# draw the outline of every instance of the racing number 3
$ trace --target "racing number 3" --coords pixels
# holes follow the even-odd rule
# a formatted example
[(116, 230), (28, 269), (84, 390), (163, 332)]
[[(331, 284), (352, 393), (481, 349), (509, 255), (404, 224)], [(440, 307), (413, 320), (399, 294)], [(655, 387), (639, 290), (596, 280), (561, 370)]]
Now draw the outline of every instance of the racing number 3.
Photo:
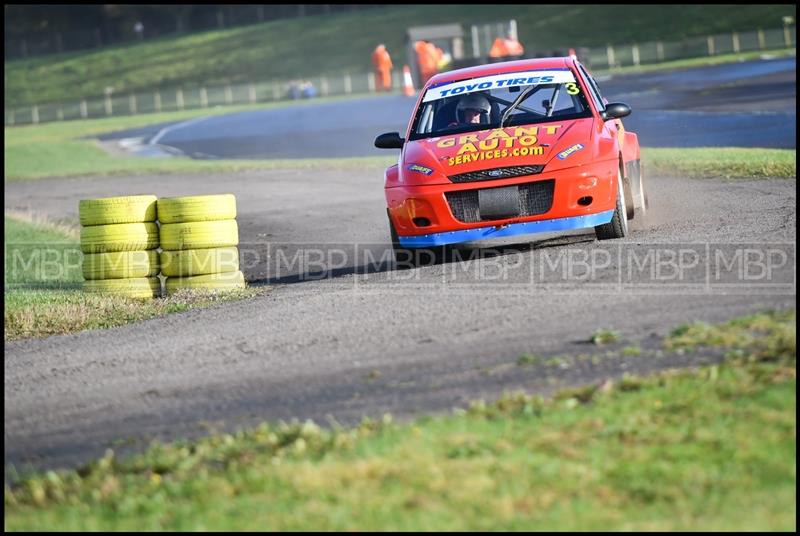
[(567, 89), (567, 93), (570, 95), (576, 95), (581, 91), (575, 83), (566, 83), (565, 85)]

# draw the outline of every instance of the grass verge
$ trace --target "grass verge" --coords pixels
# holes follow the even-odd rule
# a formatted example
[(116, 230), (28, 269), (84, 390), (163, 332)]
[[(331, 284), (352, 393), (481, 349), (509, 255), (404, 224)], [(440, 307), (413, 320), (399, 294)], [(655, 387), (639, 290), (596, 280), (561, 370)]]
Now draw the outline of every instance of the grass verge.
[(222, 294), (182, 291), (168, 297), (146, 301), (119, 297), (88, 294), (82, 291), (81, 255), (78, 238), (74, 230), (41, 222), (27, 222), (5, 216), (5, 280), (4, 335), (5, 341), (75, 332), (89, 329), (113, 327), (175, 312), (212, 305), (219, 302), (252, 297), (264, 292), (261, 288), (250, 288)]
[(4, 149), (5, 181), (28, 180), (52, 177), (134, 175), (182, 173), (213, 173), (282, 168), (300, 168), (319, 167), (353, 169), (367, 165), (384, 166), (396, 161), (396, 154), (376, 157), (357, 158), (260, 160), (224, 160), (206, 161), (187, 158), (150, 158), (112, 155), (100, 147), (95, 139), (81, 139), (104, 133), (108, 133), (164, 123), (177, 122), (198, 117), (297, 105), (304, 106), (346, 99), (341, 97), (309, 101), (297, 101), (258, 105), (196, 110), (45, 124), (5, 128)]
[(642, 148), (642, 159), (647, 175), (669, 174), (693, 178), (796, 178), (796, 149), (732, 148)]
[(664, 345), (721, 346), (736, 354), (723, 364), (692, 371), (675, 371), (563, 392), (549, 400), (520, 394), (508, 395), (489, 405), (479, 401), (453, 414), (397, 425), (388, 417), (349, 429), (322, 430), (311, 422), (262, 426), (233, 434), (219, 434), (194, 442), (155, 444), (143, 454), (122, 460), (111, 453), (77, 470), (44, 473), (24, 478), (5, 488), (5, 530), (305, 530), (669, 530), (794, 530), (796, 526), (796, 331), (794, 311), (753, 315), (720, 326), (682, 325)]

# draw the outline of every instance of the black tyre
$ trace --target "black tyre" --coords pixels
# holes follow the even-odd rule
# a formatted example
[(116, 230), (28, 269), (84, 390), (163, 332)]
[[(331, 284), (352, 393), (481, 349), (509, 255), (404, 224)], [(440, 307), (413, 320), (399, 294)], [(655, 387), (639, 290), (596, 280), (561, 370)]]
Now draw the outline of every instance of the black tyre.
[(616, 206), (612, 219), (609, 223), (595, 226), (596, 235), (599, 240), (613, 239), (622, 238), (628, 235), (627, 209), (625, 199), (625, 194), (622, 176), (618, 171), (618, 188)]

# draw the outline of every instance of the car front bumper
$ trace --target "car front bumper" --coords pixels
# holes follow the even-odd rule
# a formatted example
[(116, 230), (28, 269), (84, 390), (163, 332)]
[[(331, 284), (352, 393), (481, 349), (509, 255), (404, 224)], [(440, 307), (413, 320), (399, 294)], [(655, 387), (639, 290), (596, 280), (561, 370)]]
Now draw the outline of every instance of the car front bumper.
[(595, 214), (562, 218), (540, 220), (503, 225), (494, 225), (470, 229), (413, 236), (399, 236), (400, 245), (405, 248), (422, 248), (512, 236), (590, 228), (610, 222), (615, 210), (611, 210)]
[[(607, 223), (612, 219), (616, 204), (618, 161), (612, 160), (558, 171), (509, 179), (464, 183), (456, 183), (422, 186), (403, 186), (385, 189), (389, 213), (398, 235), (401, 247), (419, 248), (519, 235), (589, 228)], [(456, 218), (445, 194), (452, 192), (517, 185), (554, 180), (551, 205), (546, 212), (529, 216), (521, 216), (500, 220), (464, 222)], [(578, 202), (590, 197), (592, 201), (587, 205)], [(420, 221), (428, 225), (419, 225)]]

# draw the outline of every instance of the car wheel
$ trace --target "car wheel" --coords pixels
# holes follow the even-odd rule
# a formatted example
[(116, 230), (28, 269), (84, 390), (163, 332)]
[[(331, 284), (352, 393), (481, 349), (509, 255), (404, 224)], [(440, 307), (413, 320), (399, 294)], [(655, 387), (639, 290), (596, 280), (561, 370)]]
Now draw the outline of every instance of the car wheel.
[(618, 172), (618, 188), (616, 206), (613, 216), (610, 222), (602, 225), (596, 226), (595, 229), (598, 240), (622, 238), (628, 235), (627, 209), (625, 199), (625, 194), (621, 172)]

